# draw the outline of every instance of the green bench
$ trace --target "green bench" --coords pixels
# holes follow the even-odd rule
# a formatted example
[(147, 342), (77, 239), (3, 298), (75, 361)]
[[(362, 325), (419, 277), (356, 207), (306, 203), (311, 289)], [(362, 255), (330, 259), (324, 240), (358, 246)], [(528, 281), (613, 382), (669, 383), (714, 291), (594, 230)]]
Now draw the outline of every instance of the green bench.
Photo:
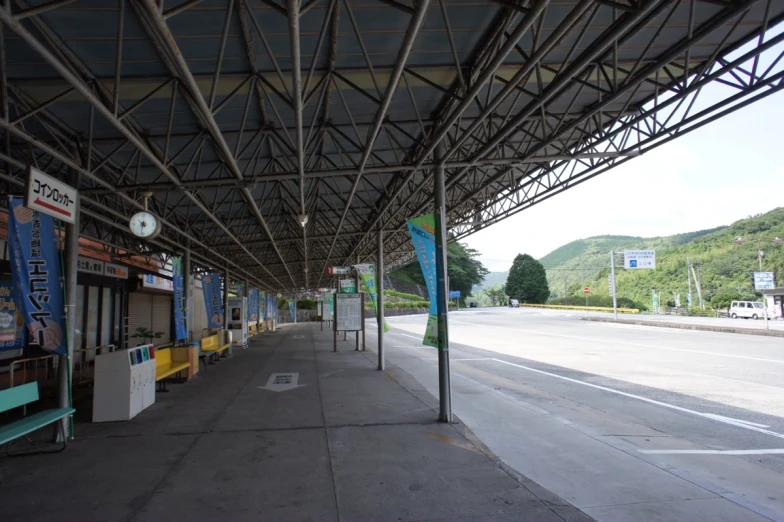
[[(44, 453), (53, 451), (41, 451), (27, 435), (43, 427), (53, 424), (74, 413), (76, 409), (70, 408), (60, 408), (43, 411), (6, 425), (0, 426), (0, 446), (7, 444), (6, 452), (10, 455), (18, 455), (27, 453), (10, 454), (10, 443), (19, 438), (23, 437), (36, 448), (35, 453)], [(38, 385), (36, 381), (0, 391), (0, 413), (35, 402), (39, 400)], [(61, 423), (59, 423), (59, 428), (62, 439), (62, 447), (52, 452), (58, 452), (65, 449), (67, 442)]]

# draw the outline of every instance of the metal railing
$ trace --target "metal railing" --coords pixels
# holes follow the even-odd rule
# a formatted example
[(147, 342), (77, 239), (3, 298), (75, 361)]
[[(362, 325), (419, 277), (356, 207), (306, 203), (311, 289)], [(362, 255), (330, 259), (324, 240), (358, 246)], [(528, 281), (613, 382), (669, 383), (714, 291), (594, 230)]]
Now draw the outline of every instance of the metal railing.
[(92, 381), (94, 376), (95, 357), (100, 354), (113, 352), (117, 347), (113, 344), (75, 350), (73, 356), (73, 383), (84, 383)]

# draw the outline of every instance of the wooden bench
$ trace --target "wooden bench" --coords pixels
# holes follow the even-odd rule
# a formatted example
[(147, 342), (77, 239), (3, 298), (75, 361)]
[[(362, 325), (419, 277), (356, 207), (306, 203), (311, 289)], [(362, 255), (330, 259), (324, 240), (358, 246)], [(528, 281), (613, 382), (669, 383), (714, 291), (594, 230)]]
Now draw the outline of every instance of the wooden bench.
[(204, 358), (211, 358), (220, 357), (223, 352), (227, 351), (230, 347), (230, 343), (222, 344), (220, 343), (218, 334), (214, 334), (203, 338), (200, 341), (200, 348)]
[(171, 376), (179, 374), (181, 371), (190, 367), (187, 350), (175, 348), (173, 349), (163, 349), (155, 351), (156, 369), (156, 382), (160, 382), (159, 391), (167, 391), (165, 387), (165, 379)]
[[(0, 427), (0, 445), (7, 444), (6, 452), (10, 455), (22, 455), (32, 453), (46, 453), (59, 452), (65, 449), (67, 441), (62, 425), (59, 421), (75, 412), (74, 408), (58, 408), (43, 411), (6, 425)], [(35, 402), (39, 400), (38, 382), (32, 382), (0, 391), (0, 413)], [(27, 435), (39, 429), (58, 421), (60, 434), (62, 438), (62, 447), (53, 451), (44, 451), (39, 449)], [(10, 443), (23, 436), (35, 448), (35, 452), (15, 453), (10, 453)]]

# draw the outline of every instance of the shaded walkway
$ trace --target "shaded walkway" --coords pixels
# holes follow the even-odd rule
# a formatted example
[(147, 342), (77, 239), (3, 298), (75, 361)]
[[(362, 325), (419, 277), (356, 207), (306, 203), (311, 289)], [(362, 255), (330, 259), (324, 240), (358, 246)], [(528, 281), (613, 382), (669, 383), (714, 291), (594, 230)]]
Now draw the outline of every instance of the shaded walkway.
[[(498, 520), (587, 520), (586, 516), (532, 482), (507, 472), (460, 426), (435, 423), (437, 403), (410, 375), (393, 366), (385, 373), (375, 371), (374, 354), (354, 352), (353, 340), (342, 343), (342, 352), (331, 353), (331, 332), (321, 332), (316, 325), (293, 325), (256, 337), (247, 351), (239, 351), (186, 384), (170, 386), (170, 394), (158, 394), (157, 403), (131, 422), (108, 424), (77, 423), (77, 438), (63, 454), (12, 459), (0, 456), (0, 502), (3, 520), (240, 520)], [(271, 373), (298, 372), (300, 387), (279, 393), (263, 389)]]

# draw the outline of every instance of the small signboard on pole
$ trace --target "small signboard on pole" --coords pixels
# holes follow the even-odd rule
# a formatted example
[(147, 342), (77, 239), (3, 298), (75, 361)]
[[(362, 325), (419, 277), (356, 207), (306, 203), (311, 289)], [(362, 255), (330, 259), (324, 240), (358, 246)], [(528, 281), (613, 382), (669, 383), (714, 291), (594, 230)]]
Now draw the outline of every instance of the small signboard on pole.
[(71, 224), (75, 223), (78, 204), (78, 190), (46, 174), (31, 166), (28, 171), (27, 189), (25, 195), (24, 206), (32, 210), (38, 211)]
[(773, 272), (753, 272), (754, 286), (755, 290), (769, 290), (775, 288), (775, 277)]
[(351, 273), (351, 267), (347, 266), (333, 266), (331, 267), (327, 267), (326, 271), (328, 275), (347, 275)]
[(354, 279), (340, 280), (340, 294), (352, 293), (352, 294), (357, 292), (356, 287), (356, 283)]

